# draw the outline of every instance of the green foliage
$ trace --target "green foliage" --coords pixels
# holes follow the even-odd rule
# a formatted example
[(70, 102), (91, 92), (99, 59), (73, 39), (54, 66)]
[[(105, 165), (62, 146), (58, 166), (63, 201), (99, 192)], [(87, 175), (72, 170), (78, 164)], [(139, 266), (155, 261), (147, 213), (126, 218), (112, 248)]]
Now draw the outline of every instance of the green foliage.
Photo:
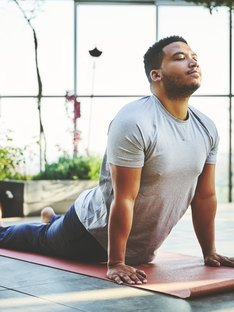
[(203, 5), (209, 8), (211, 12), (216, 7), (225, 6), (229, 8), (234, 10), (234, 1), (232, 0), (184, 0), (187, 2), (193, 3), (199, 5)]
[(58, 179), (65, 180), (79, 180), (83, 179), (87, 180), (90, 179), (94, 180), (98, 180), (100, 171), (101, 161), (98, 157), (90, 156), (85, 157), (83, 156), (72, 157), (74, 158), (64, 157), (60, 157), (58, 162), (53, 163), (45, 165), (45, 170), (41, 172), (37, 175), (33, 177), (33, 180), (45, 179), (46, 180), (54, 180)]
[(19, 167), (21, 163), (24, 163), (23, 155), (23, 151), (19, 148), (15, 148), (10, 146), (0, 146), (0, 180), (13, 179), (17, 180), (26, 178), (23, 175), (18, 172), (18, 167)]
[(49, 180), (79, 180), (83, 179), (87, 180), (91, 179), (94, 180), (98, 180), (100, 171), (101, 161), (100, 157), (90, 156), (79, 156), (71, 158), (67, 156), (60, 157), (58, 161), (50, 164), (46, 164), (44, 170), (38, 174), (32, 177), (27, 177), (19, 172), (25, 164), (25, 159), (24, 154), (28, 147), (22, 148), (12, 147), (12, 140), (9, 135), (5, 135), (1, 141), (5, 141), (4, 147), (0, 145), (0, 180), (30, 180), (28, 179), (38, 180), (42, 179)]

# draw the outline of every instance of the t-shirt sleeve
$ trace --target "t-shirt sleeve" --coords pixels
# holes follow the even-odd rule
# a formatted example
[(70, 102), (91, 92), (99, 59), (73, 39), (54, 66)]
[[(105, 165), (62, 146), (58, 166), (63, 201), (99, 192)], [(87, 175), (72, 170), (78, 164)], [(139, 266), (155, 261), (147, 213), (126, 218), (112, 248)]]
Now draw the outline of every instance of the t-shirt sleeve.
[(143, 132), (140, 125), (136, 123), (132, 120), (130, 118), (125, 120), (116, 118), (111, 124), (109, 128), (108, 134), (107, 149), (107, 162), (119, 166), (134, 168), (140, 168), (144, 166), (144, 155), (145, 145), (144, 141)]
[(215, 126), (213, 126), (213, 135), (212, 133), (210, 140), (211, 138), (211, 148), (207, 158), (206, 161), (207, 164), (215, 164), (217, 160), (217, 156), (219, 143), (219, 136), (217, 130)]

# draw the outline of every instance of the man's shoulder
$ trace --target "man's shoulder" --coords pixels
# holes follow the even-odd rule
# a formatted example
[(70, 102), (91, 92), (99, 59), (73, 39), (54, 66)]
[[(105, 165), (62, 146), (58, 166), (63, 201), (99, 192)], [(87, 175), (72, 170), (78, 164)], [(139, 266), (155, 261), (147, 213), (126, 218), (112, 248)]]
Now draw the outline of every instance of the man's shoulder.
[(199, 110), (192, 106), (189, 106), (189, 109), (192, 114), (196, 119), (197, 120), (207, 129), (210, 134), (214, 134), (217, 135), (217, 129), (215, 124), (213, 120), (208, 116)]
[(202, 120), (200, 121), (206, 123), (210, 124), (209, 123), (213, 125), (215, 125), (214, 121), (207, 115), (202, 112), (194, 107), (193, 106), (189, 106), (189, 109), (196, 118)]
[(146, 103), (150, 103), (154, 100), (152, 100), (152, 96), (145, 96), (140, 98), (139, 98), (127, 103), (128, 104), (125, 104), (119, 112), (127, 110), (131, 110), (135, 111), (143, 109)]
[(113, 120), (129, 122), (131, 123), (135, 122), (139, 123), (144, 122), (146, 115), (152, 116), (152, 111), (154, 106), (152, 96), (147, 96), (140, 98), (130, 102), (124, 105), (119, 111)]

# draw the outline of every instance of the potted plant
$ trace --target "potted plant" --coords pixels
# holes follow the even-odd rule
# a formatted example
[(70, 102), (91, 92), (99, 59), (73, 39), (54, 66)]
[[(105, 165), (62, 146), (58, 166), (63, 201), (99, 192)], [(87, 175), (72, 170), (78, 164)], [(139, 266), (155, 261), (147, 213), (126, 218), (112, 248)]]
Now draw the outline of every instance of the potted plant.
[[(14, 150), (12, 151), (7, 148), (0, 148), (0, 164), (1, 169), (5, 166), (1, 171), (6, 173), (0, 177), (0, 202), (2, 209), (3, 217), (20, 217), (34, 215), (38, 215), (42, 208), (51, 205), (57, 213), (63, 213), (80, 193), (84, 190), (95, 186), (98, 182), (101, 161), (99, 157), (89, 156), (75, 156), (71, 158), (66, 156), (60, 157), (58, 161), (50, 164), (46, 165), (44, 170), (32, 177), (26, 177), (17, 172), (18, 158)], [(5, 152), (1, 154), (2, 149)]]

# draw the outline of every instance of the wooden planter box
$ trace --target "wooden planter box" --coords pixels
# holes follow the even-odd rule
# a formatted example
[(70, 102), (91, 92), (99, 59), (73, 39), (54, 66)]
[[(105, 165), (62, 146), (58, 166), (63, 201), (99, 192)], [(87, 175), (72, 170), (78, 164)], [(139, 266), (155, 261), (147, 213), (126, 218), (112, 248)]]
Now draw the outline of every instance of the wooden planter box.
[(0, 202), (4, 219), (5, 217), (20, 217), (38, 215), (40, 214), (41, 209), (47, 206), (52, 206), (57, 214), (66, 212), (69, 207), (80, 193), (84, 190), (96, 186), (98, 182), (91, 180), (78, 180), (74, 181), (70, 180), (42, 180), (38, 181), (0, 181)]

